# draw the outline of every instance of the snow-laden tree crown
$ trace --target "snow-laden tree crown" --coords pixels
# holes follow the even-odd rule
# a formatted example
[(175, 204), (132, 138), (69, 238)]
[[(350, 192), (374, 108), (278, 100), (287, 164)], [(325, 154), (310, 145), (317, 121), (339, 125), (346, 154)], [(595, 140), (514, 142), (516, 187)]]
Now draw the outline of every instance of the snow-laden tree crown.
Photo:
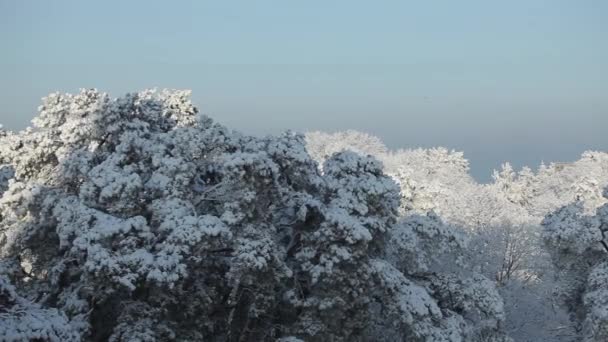
[[(581, 339), (585, 341), (608, 341), (608, 204), (599, 207), (594, 214), (586, 214), (582, 202), (576, 202), (559, 209), (547, 216), (543, 222), (544, 231), (543, 237), (551, 253), (552, 259), (560, 271), (558, 274), (561, 284), (559, 292), (576, 322), (581, 333)], [(603, 193), (608, 199), (608, 187)]]
[[(608, 209), (596, 209), (607, 202), (601, 191), (608, 186), (608, 153), (593, 151), (585, 152), (577, 162), (541, 164), (536, 172), (527, 167), (517, 172), (508, 162), (493, 174), (494, 182), (489, 184), (478, 184), (469, 176), (468, 163), (462, 153), (442, 148), (396, 150), (390, 151), (375, 137), (355, 131), (332, 133), (312, 132), (306, 134), (307, 148), (312, 157), (321, 163), (336, 152), (351, 151), (363, 155), (372, 155), (383, 163), (384, 172), (396, 181), (401, 191), (400, 214), (405, 217), (413, 215), (437, 215), (468, 239), (464, 255), (459, 256), (467, 268), (479, 272), (495, 282), (503, 299), (505, 314), (505, 330), (517, 341), (606, 341), (608, 303), (603, 299), (607, 293), (601, 292), (603, 264), (608, 256), (608, 229), (601, 223)], [(446, 244), (432, 239), (434, 248), (443, 248)]]
[[(304, 136), (288, 132), (277, 137), (257, 138), (233, 132), (197, 112), (186, 91), (148, 90), (115, 98), (94, 90), (83, 90), (77, 94), (52, 94), (44, 99), (33, 127), (17, 133), (0, 130), (0, 341), (366, 341), (507, 341), (505, 305), (494, 279), (468, 263), (471, 238), (455, 219), (446, 221), (426, 208), (440, 205), (438, 184), (423, 184), (413, 177), (416, 168), (406, 164), (401, 173), (411, 184), (387, 175), (380, 160), (348, 151), (327, 154), (321, 166), (307, 153)], [(435, 153), (450, 158), (449, 166), (466, 173), (467, 164), (459, 157), (438, 149)], [(377, 143), (378, 153), (388, 153)]]
[(515, 170), (507, 163), (494, 173), (494, 183), (480, 185), (471, 178), (464, 154), (443, 148), (390, 150), (376, 137), (358, 131), (298, 134), (290, 132), (274, 137), (257, 138), (231, 131), (197, 112), (187, 91), (149, 90), (114, 98), (95, 90), (83, 90), (78, 94), (52, 94), (44, 99), (32, 127), (18, 133), (0, 129), (0, 341), (316, 341), (533, 342), (606, 341), (608, 337), (608, 190), (608, 153), (588, 151), (577, 161)]

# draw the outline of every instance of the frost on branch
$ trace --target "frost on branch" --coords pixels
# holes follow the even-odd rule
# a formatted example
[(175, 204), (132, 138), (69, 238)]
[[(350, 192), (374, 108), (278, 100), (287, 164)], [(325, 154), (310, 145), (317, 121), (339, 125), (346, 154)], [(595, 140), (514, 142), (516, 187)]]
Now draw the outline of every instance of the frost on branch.
[(68, 319), (64, 313), (54, 308), (46, 309), (18, 295), (15, 288), (4, 275), (0, 275), (0, 340), (10, 342), (37, 340), (60, 342), (65, 341), (79, 341), (80, 338), (77, 332), (69, 323)]

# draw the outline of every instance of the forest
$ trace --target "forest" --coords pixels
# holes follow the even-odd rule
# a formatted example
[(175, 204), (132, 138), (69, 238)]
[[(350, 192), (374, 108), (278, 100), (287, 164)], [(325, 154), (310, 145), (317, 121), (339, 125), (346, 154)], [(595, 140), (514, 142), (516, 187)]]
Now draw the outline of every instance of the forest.
[(189, 90), (145, 90), (116, 98), (91, 88), (73, 94), (54, 93), (45, 97), (30, 128), (17, 132), (0, 129), (0, 341), (261, 341), (564, 342), (569, 341), (608, 342), (608, 152), (588, 151), (572, 163), (552, 163), (515, 170), (508, 162), (493, 173), (493, 182), (481, 185), (471, 177), (464, 153), (440, 147), (390, 150), (376, 137), (359, 131), (291, 133), (259, 138), (236, 132), (202, 114), (191, 102)]

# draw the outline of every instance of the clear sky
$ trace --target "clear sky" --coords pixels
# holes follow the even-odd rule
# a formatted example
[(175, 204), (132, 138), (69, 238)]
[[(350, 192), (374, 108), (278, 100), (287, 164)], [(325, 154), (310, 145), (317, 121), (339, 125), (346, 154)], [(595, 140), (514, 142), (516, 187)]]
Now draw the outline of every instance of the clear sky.
[(52, 91), (76, 92), (80, 88), (98, 88), (115, 96), (149, 87), (192, 88), (194, 101), (200, 109), (222, 123), (250, 134), (274, 134), (290, 128), (298, 131), (358, 129), (380, 136), (391, 148), (441, 145), (466, 152), (476, 179), (488, 181), (491, 170), (507, 160), (518, 167), (525, 165), (536, 166), (542, 161), (574, 161), (585, 149), (608, 150), (608, 0), (416, 1), (62, 1), (0, 0), (0, 122), (10, 129), (23, 129), (34, 115), (41, 97)]

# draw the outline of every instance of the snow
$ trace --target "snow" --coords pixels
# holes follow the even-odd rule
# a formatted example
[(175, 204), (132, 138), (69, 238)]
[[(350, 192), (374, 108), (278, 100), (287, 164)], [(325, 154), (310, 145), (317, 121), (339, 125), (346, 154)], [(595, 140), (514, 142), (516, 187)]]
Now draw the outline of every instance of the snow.
[[(190, 91), (152, 89), (115, 98), (91, 88), (76, 94), (53, 93), (45, 98), (32, 127), (18, 133), (0, 130), (0, 340), (16, 341), (36, 338), (53, 341), (104, 340), (270, 340), (285, 341), (330, 340), (487, 341), (510, 341), (509, 332), (522, 339), (532, 335), (538, 341), (568, 341), (529, 315), (555, 320), (573, 333), (571, 337), (603, 342), (608, 334), (607, 272), (605, 238), (608, 225), (607, 185), (608, 153), (588, 152), (567, 168), (552, 163), (535, 172), (528, 168), (516, 171), (508, 163), (494, 173), (494, 183), (483, 185), (472, 181), (464, 154), (442, 148), (390, 151), (378, 138), (356, 131), (302, 134), (290, 132), (258, 139), (231, 131), (199, 113), (190, 100)], [(556, 308), (547, 304), (555, 296)]]

